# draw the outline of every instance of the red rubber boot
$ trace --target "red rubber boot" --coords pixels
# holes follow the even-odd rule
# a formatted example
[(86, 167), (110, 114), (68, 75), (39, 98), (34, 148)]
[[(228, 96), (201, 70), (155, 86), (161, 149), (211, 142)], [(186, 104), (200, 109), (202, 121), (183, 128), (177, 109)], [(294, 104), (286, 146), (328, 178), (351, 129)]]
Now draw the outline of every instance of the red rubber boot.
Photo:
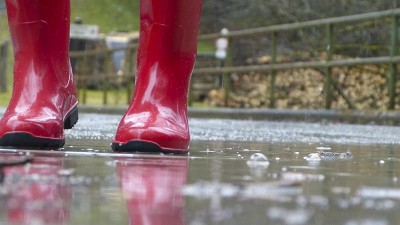
[(197, 40), (202, 4), (201, 0), (140, 0), (140, 16), (141, 22), (139, 48), (138, 53), (136, 85), (133, 99), (118, 128), (112, 147), (116, 151), (133, 151), (186, 153), (189, 149), (189, 130), (187, 116), (187, 98), (191, 73), (194, 66), (197, 49)]
[(69, 58), (69, 21), (70, 5), (69, 1), (53, 0), (6, 0), (8, 19), (14, 52), (15, 63), (14, 68), (14, 83), (12, 97), (8, 107), (0, 122), (0, 146), (11, 147), (48, 149), (62, 147), (65, 141), (63, 129), (71, 129), (78, 119), (76, 90), (75, 90)]

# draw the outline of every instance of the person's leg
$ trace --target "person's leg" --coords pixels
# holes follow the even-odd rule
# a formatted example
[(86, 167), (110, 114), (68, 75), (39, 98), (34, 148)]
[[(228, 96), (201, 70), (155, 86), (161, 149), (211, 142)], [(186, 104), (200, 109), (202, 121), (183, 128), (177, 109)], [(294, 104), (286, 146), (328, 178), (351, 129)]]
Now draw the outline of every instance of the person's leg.
[(201, 0), (140, 0), (140, 35), (137, 66), (137, 75), (134, 96), (129, 108), (120, 124), (112, 146), (115, 151), (159, 151), (181, 153), (187, 152), (189, 147), (189, 131), (187, 117), (187, 97), (191, 73), (194, 66), (197, 49), (197, 40), (201, 10)]
[(14, 52), (15, 63), (14, 68), (14, 83), (12, 97), (8, 107), (0, 122), (0, 146), (35, 148), (53, 148), (62, 147), (65, 139), (63, 129), (71, 129), (78, 119), (76, 91), (74, 86), (69, 59), (69, 47), (70, 5), (69, 0), (6, 0), (7, 11), (9, 26)]

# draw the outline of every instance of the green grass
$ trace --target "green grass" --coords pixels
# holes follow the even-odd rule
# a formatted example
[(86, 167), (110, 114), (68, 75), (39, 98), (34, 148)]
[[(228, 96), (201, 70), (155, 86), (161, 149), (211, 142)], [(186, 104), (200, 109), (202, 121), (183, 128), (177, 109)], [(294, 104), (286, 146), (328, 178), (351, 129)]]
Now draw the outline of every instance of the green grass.
[(215, 47), (214, 40), (200, 40), (198, 43), (198, 52), (210, 52), (215, 51)]
[(203, 102), (194, 101), (191, 106), (191, 107), (198, 108), (216, 108), (218, 107), (212, 106), (211, 106)]
[[(127, 103), (127, 97), (126, 90), (122, 90), (116, 91), (111, 89), (108, 93), (108, 103), (107, 105), (111, 106), (115, 106), (126, 105)], [(103, 91), (97, 90), (88, 90), (87, 93), (86, 104), (89, 105), (99, 106), (103, 105)], [(11, 89), (8, 89), (7, 93), (0, 93), (0, 107), (6, 107), (8, 103), (11, 96)], [(84, 102), (83, 101), (82, 97), (83, 93), (84, 92), (80, 91), (80, 103)]]
[[(100, 28), (100, 32), (107, 33), (114, 31), (128, 31), (139, 30), (139, 0), (71, 0), (71, 22), (73, 22), (75, 17), (79, 17), (82, 18), (84, 24), (97, 24)], [(0, 13), (0, 41), (9, 38), (7, 20), (6, 13)]]
[(71, 0), (71, 22), (73, 22), (74, 18), (78, 17), (82, 18), (84, 24), (97, 24), (100, 28), (100, 32), (104, 33), (108, 33), (114, 31), (128, 31), (139, 30), (139, 0)]
[[(127, 91), (124, 87), (123, 89), (117, 89), (109, 90), (108, 93), (107, 97), (108, 101), (107, 105), (110, 106), (120, 106), (127, 105), (128, 95), (127, 96)], [(98, 106), (104, 106), (103, 102), (104, 92), (101, 90), (86, 90), (86, 101), (85, 105)], [(198, 102), (196, 101), (192, 103), (192, 106), (198, 108), (209, 108), (210, 106), (202, 102)], [(83, 90), (79, 90), (79, 98), (80, 104), (83, 104)]]
[[(107, 105), (110, 106), (116, 106), (127, 105), (127, 101), (128, 97), (126, 89), (118, 89), (120, 90), (113, 89), (115, 90), (110, 89), (107, 93)], [(86, 90), (86, 98), (85, 105), (101, 106), (105, 104), (103, 104), (104, 92), (101, 90)], [(82, 105), (84, 101), (84, 94), (83, 90), (79, 90), (79, 100)]]
[(8, 28), (7, 18), (5, 13), (0, 13), (0, 42), (1, 42), (6, 39), (9, 39), (9, 35)]
[[(0, 93), (0, 107), (3, 106), (3, 107), (7, 105), (9, 101), (11, 95), (12, 81), (12, 73), (13, 57), (11, 57), (12, 50), (10, 45), (8, 51), (9, 55), (7, 65), (7, 78), (8, 88), (7, 93)], [(6, 14), (4, 13), (0, 13), (0, 43), (1, 43), (6, 40), (9, 40), (10, 38), (8, 30), (8, 26)]]
[(0, 93), (0, 107), (4, 107), (8, 105), (9, 100), (11, 96), (11, 92), (10, 87), (6, 93)]
[[(116, 106), (127, 105), (127, 94), (126, 89), (123, 89), (119, 90), (112, 90), (108, 91), (108, 104), (106, 105), (112, 106)], [(103, 105), (103, 91), (99, 90), (87, 90), (86, 105), (101, 106)], [(7, 93), (0, 93), (0, 107), (6, 107), (8, 103), (11, 96), (11, 89), (8, 89)], [(80, 98), (79, 100), (82, 105), (83, 102), (83, 92), (84, 91), (80, 90)]]

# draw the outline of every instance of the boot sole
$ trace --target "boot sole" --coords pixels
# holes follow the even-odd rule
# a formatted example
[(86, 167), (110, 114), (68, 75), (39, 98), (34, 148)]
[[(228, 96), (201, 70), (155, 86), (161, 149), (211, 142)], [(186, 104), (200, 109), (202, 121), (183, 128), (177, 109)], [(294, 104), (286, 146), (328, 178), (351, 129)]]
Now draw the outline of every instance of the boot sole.
[(78, 107), (76, 106), (68, 113), (64, 122), (64, 129), (72, 129), (76, 123), (77, 123), (79, 118), (78, 111)]
[(142, 141), (131, 141), (124, 144), (113, 142), (111, 146), (114, 151), (119, 152), (133, 152), (154, 153), (161, 153), (172, 154), (183, 155), (187, 155), (188, 151), (178, 150), (168, 149), (164, 149), (162, 148), (158, 145), (154, 143)]
[(65, 143), (65, 139), (51, 139), (34, 137), (33, 135), (26, 133), (8, 133), (10, 134), (5, 134), (0, 140), (0, 146), (2, 146), (8, 148), (18, 148), (39, 149), (50, 149), (61, 148)]
[[(28, 133), (20, 132), (10, 133), (4, 135), (0, 139), (0, 146), (12, 148), (18, 148), (41, 149), (52, 149), (59, 148), (63, 147), (65, 143), (65, 139), (56, 139), (44, 138), (36, 137)], [(64, 122), (64, 129), (70, 129), (77, 123), (78, 119), (78, 109), (76, 105), (72, 110), (68, 113)]]

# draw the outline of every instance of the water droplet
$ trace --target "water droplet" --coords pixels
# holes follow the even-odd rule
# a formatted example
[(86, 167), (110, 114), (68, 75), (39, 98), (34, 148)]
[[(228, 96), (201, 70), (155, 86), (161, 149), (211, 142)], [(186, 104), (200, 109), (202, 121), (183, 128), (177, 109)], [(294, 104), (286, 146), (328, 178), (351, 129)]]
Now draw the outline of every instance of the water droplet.
[(321, 158), (318, 153), (312, 153), (310, 154), (306, 157), (304, 157), (305, 160), (310, 161), (321, 161)]
[(323, 147), (318, 147), (315, 149), (320, 150), (331, 150), (331, 147), (327, 147), (321, 146)]
[(266, 161), (268, 160), (266, 156), (264, 154), (260, 153), (255, 153), (251, 155), (249, 161)]
[(72, 169), (62, 169), (58, 171), (58, 174), (61, 176), (71, 176), (75, 171), (75, 170), (71, 168)]
[(247, 161), (247, 165), (251, 168), (261, 167), (265, 168), (269, 166), (269, 162), (267, 158), (264, 154), (260, 153), (255, 153), (251, 155), (249, 160)]
[(106, 165), (112, 167), (116, 167), (116, 166), (119, 162), (119, 160), (113, 160), (105, 162)]

